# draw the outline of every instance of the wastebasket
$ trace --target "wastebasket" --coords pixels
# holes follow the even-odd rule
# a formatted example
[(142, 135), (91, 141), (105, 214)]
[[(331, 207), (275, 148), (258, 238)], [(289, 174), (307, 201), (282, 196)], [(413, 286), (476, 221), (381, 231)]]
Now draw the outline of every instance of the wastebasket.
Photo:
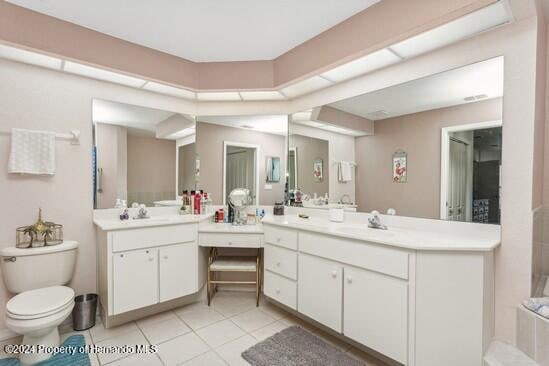
[(85, 294), (74, 297), (75, 305), (72, 313), (73, 325), (73, 330), (80, 331), (88, 329), (95, 325), (97, 305), (98, 294)]

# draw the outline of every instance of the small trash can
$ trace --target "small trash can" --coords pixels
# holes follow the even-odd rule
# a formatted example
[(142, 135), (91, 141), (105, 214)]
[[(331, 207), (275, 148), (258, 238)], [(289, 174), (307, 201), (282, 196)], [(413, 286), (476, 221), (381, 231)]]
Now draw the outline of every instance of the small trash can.
[(94, 326), (96, 318), (97, 304), (98, 294), (85, 294), (74, 297), (75, 305), (72, 313), (73, 325), (73, 329), (76, 331), (80, 331), (88, 329)]

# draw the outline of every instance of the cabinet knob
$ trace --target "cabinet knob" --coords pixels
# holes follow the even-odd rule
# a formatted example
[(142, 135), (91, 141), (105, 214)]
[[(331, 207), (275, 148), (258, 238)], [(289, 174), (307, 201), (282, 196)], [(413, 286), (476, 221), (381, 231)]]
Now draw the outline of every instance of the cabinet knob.
[(332, 278), (336, 278), (337, 276), (337, 272), (335, 269), (331, 274)]
[(229, 240), (228, 245), (232, 245), (232, 242), (230, 241)]
[(149, 252), (149, 250), (146, 250), (147, 255)]
[(279, 266), (282, 264), (279, 262), (277, 262), (276, 265)]
[(162, 258), (167, 259), (168, 259), (168, 256), (167, 255)]
[(123, 258), (125, 256), (122, 254), (120, 254), (120, 257)]
[(149, 261), (151, 262), (155, 259), (153, 257), (149, 257)]
[(276, 293), (279, 294), (280, 294), (280, 289), (276, 289)]
[(353, 279), (352, 276), (348, 276), (347, 279), (347, 281), (349, 284), (352, 283)]
[(278, 244), (281, 240), (281, 238), (279, 237), (277, 238), (276, 239), (276, 240)]

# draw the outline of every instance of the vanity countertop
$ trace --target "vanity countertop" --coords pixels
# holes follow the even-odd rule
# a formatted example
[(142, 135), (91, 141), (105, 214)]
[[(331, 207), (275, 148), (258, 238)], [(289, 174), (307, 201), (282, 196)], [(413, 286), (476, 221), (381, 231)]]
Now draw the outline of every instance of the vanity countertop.
[(218, 223), (203, 221), (199, 226), (199, 233), (217, 233), (240, 234), (263, 234), (263, 224), (259, 223), (251, 225), (233, 225), (229, 223)]
[[(299, 218), (295, 213), (283, 216), (268, 216), (263, 219), (263, 224), (302, 230), (328, 235), (386, 245), (414, 250), (466, 251), (491, 251), (500, 245), (501, 241), (498, 231), (493, 228), (486, 228), (490, 233), (476, 236), (468, 232), (452, 232), (437, 230), (430, 231), (423, 227), (419, 229), (404, 228), (389, 226), (388, 230), (371, 229), (364, 223), (351, 222), (337, 223), (329, 221), (327, 217), (312, 217), (308, 219)], [(474, 226), (483, 224), (470, 224)], [(441, 222), (442, 226), (447, 222)], [(459, 225), (466, 223), (455, 223)]]
[(213, 214), (195, 215), (182, 215), (174, 214), (172, 215), (154, 215), (147, 219), (131, 219), (124, 221), (111, 217), (99, 218), (95, 217), (93, 221), (96, 226), (105, 231), (135, 229), (145, 227), (151, 227), (183, 224), (192, 223), (198, 223), (210, 219)]

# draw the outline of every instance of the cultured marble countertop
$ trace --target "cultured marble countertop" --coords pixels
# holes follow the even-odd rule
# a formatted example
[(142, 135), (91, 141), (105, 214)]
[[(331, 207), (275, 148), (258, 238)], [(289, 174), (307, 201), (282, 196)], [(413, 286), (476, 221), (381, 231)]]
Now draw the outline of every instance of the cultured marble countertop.
[(183, 215), (174, 214), (170, 215), (151, 215), (151, 217), (147, 219), (132, 219), (130, 214), (130, 220), (122, 221), (115, 217), (95, 218), (92, 222), (102, 230), (106, 231), (134, 229), (136, 228), (160, 226), (175, 225), (190, 223), (199, 223), (211, 219), (212, 214), (198, 215)]
[(218, 223), (203, 221), (199, 226), (199, 233), (218, 233), (241, 234), (263, 234), (263, 224), (259, 223), (248, 225), (233, 225), (229, 223)]
[[(281, 227), (308, 231), (332, 236), (363, 241), (407, 249), (418, 250), (463, 251), (492, 251), (501, 244), (500, 236), (492, 234), (492, 228), (486, 228), (489, 234), (475, 235), (474, 231), (484, 229), (478, 226), (469, 231), (459, 229), (452, 232), (446, 232), (439, 230), (417, 229), (393, 227), (389, 226), (388, 230), (382, 230), (369, 228), (366, 222), (362, 223), (352, 222), (337, 223), (329, 221), (327, 217), (312, 217), (308, 219), (299, 218), (296, 214), (281, 216), (268, 216), (263, 219), (263, 226), (271, 225)], [(440, 225), (450, 224), (442, 221)], [(455, 223), (461, 225), (465, 223)]]

